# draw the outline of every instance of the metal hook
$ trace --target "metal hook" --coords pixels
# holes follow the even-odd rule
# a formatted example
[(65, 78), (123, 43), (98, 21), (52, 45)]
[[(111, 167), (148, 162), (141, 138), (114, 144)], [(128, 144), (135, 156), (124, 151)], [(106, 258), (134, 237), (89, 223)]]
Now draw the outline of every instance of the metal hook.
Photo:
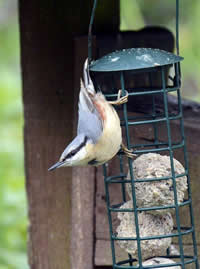
[(90, 64), (92, 59), (92, 28), (94, 20), (95, 13), (97, 5), (97, 0), (94, 0), (92, 11), (89, 25), (88, 34), (88, 64)]

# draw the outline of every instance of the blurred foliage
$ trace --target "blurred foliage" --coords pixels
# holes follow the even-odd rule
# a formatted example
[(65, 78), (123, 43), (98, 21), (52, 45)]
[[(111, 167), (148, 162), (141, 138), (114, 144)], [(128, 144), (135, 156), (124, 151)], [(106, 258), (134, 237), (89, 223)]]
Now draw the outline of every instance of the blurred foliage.
[[(200, 69), (200, 38), (198, 24), (199, 26), (200, 1), (196, 0), (191, 1), (185, 0), (180, 0), (180, 25), (179, 29), (180, 33), (179, 35), (180, 55), (184, 57), (181, 67), (182, 67), (182, 97), (196, 101), (200, 101), (200, 77), (198, 73)], [(120, 4), (121, 6), (121, 24), (120, 26), (121, 30), (136, 30), (142, 28), (147, 25), (158, 25), (166, 27), (172, 31), (175, 35), (176, 2), (175, 0), (169, 0), (165, 1), (161, 0), (121, 0)]]
[(24, 269), (28, 268), (26, 254), (26, 232), (27, 228), (26, 205), (26, 200), (24, 188), (23, 155), (23, 139), (22, 135), (23, 127), (21, 93), (19, 59), (19, 38), (16, 11), (13, 13), (15, 6), (7, 1), (0, 1), (1, 14), (0, 17), (0, 100), (0, 124), (1, 128), (0, 137), (0, 220), (0, 269)]

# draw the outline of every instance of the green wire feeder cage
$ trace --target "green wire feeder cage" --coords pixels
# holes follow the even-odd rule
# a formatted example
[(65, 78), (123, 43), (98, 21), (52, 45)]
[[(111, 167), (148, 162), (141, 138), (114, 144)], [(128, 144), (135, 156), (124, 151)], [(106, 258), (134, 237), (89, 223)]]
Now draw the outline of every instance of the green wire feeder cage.
[[(142, 106), (142, 99), (148, 98), (151, 109), (148, 109), (148, 114), (128, 114), (129, 103), (122, 104), (120, 114), (121, 124), (125, 137), (127, 148), (138, 156), (133, 159), (126, 157), (123, 151), (119, 152), (117, 157), (119, 161), (119, 173), (108, 177), (107, 165), (103, 165), (106, 198), (111, 244), (113, 268), (129, 269), (134, 268), (155, 268), (168, 267), (185, 268), (190, 266), (198, 268), (197, 251), (192, 206), (186, 147), (185, 142), (180, 91), (181, 82), (180, 63), (183, 59), (179, 56), (178, 27), (178, 19), (179, 1), (176, 0), (176, 55), (159, 49), (143, 48), (131, 48), (113, 52), (92, 62), (92, 25), (98, 0), (94, 0), (94, 4), (90, 22), (88, 40), (88, 53), (91, 73), (96, 87), (104, 92), (109, 100), (116, 97), (120, 88), (124, 97), (128, 91), (129, 100), (140, 97), (139, 101)], [(170, 112), (168, 104), (168, 93), (176, 93), (178, 102), (176, 112)], [(117, 183), (120, 187), (117, 204), (110, 201), (110, 191)], [(134, 140), (135, 132), (144, 132), (144, 136), (148, 135), (143, 144)], [(188, 253), (182, 244), (191, 236), (192, 246)], [(143, 78), (145, 87), (138, 87), (133, 83), (137, 77)], [(177, 123), (176, 138), (171, 135), (172, 123)], [(125, 253), (126, 259), (116, 253), (116, 248)], [(174, 158), (181, 155), (181, 163)], [(155, 87), (155, 74), (158, 79)], [(183, 215), (188, 216), (187, 220), (183, 219)]]

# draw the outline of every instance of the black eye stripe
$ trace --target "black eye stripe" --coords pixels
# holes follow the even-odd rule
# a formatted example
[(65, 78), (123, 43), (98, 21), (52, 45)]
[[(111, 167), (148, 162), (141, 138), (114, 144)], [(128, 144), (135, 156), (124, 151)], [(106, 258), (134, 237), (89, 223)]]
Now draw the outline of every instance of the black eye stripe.
[(85, 146), (88, 139), (88, 138), (89, 137), (85, 136), (84, 140), (79, 146), (68, 153), (65, 158), (64, 157), (62, 161), (64, 161), (69, 158), (73, 157), (81, 148)]

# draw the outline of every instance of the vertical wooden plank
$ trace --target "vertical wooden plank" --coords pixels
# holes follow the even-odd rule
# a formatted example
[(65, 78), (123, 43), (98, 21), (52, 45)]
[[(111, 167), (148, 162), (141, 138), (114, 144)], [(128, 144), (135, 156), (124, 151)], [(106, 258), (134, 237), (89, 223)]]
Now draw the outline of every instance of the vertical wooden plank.
[[(74, 167), (72, 170), (73, 179), (72, 184), (72, 198), (73, 202), (72, 207), (72, 220), (71, 243), (71, 254), (72, 260), (70, 269), (75, 269), (79, 268), (86, 269), (93, 269), (94, 261), (93, 263), (94, 230), (94, 211), (95, 171), (94, 167), (88, 166), (90, 167)], [(87, 57), (87, 36), (75, 38), (74, 43), (74, 84), (75, 94), (74, 98), (75, 102), (74, 109), (74, 118), (75, 122), (74, 131), (74, 135), (76, 135), (77, 120), (78, 110), (78, 99), (80, 88), (80, 77), (82, 77), (82, 73), (84, 62)]]
[[(84, 1), (61, 1), (46, 0), (42, 1), (36, 0), (19, 0), (19, 9), (22, 76), (24, 111), (24, 126), (26, 184), (30, 222), (29, 231), (29, 261), (31, 269), (60, 269), (73, 268), (81, 268), (93, 268), (93, 243), (86, 248), (87, 240), (86, 228), (88, 223), (88, 216), (90, 216), (90, 225), (92, 224), (93, 192), (93, 185), (86, 179), (91, 175), (89, 170), (73, 170), (73, 176), (75, 180), (71, 189), (72, 179), (72, 168), (59, 169), (51, 173), (46, 170), (56, 161), (65, 147), (72, 139), (74, 115), (73, 105), (74, 101), (74, 55), (73, 38), (75, 34), (87, 34), (88, 25), (91, 9), (92, 0)], [(95, 30), (103, 29), (112, 30), (118, 26), (119, 17), (117, 11), (111, 19), (110, 14), (118, 10), (118, 1), (113, 0), (106, 3), (107, 16), (97, 16)], [(76, 262), (73, 257), (78, 258), (79, 254), (76, 247), (80, 245), (79, 250), (83, 250), (82, 262), (85, 266), (75, 266)], [(70, 242), (71, 230), (71, 205), (73, 205), (73, 235)], [(70, 245), (75, 246), (77, 255), (72, 257), (70, 261)], [(85, 214), (77, 207), (79, 198), (80, 205), (84, 204)], [(93, 238), (88, 228), (91, 243)], [(82, 233), (82, 226), (85, 226), (85, 233)], [(70, 200), (73, 193), (73, 201)], [(85, 177), (86, 181), (82, 183)]]
[(25, 153), (26, 183), (28, 200), (29, 218), (30, 223), (29, 228), (29, 262), (32, 269), (56, 268), (63, 269), (70, 268), (70, 258), (69, 254), (70, 240), (71, 196), (71, 182), (72, 172), (71, 168), (59, 169), (51, 173), (47, 171), (48, 167), (56, 161), (66, 145), (70, 142), (72, 136), (73, 98), (73, 85), (72, 56), (69, 54), (72, 49), (72, 39), (63, 32), (64, 27), (61, 16), (60, 21), (55, 21), (56, 8), (51, 0), (48, 5), (46, 1), (20, 1), (21, 56), (23, 83), (23, 91), (24, 113), (25, 124), (24, 131)]

